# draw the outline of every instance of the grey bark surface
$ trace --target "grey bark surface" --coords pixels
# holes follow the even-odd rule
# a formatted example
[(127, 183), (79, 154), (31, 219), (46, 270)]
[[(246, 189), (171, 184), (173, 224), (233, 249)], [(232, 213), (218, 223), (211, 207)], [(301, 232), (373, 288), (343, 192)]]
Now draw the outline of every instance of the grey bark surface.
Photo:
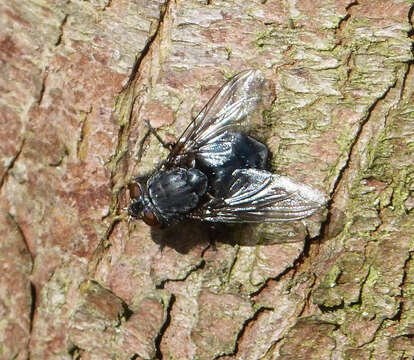
[[(0, 359), (410, 359), (414, 358), (414, 155), (413, 1), (403, 0), (278, 1), (68, 0), (0, 0), (0, 288)], [(214, 230), (205, 225), (183, 224), (160, 234), (140, 222), (128, 223), (124, 208), (128, 203), (127, 185), (133, 177), (149, 171), (168, 154), (144, 124), (147, 119), (165, 140), (173, 142), (225, 79), (247, 68), (259, 68), (275, 85), (276, 99), (264, 114), (260, 134), (272, 153), (272, 170), (319, 189), (331, 199), (322, 213), (296, 223)]]

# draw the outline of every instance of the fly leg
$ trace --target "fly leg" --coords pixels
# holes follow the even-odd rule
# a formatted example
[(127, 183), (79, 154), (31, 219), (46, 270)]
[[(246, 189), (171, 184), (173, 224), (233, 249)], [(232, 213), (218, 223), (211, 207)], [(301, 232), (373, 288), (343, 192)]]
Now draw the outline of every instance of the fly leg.
[(170, 151), (171, 151), (175, 144), (170, 142), (167, 143), (162, 140), (162, 139), (154, 128), (153, 128), (148, 120), (144, 120), (145, 123), (148, 128), (150, 133), (154, 135), (158, 141), (162, 144), (163, 147)]

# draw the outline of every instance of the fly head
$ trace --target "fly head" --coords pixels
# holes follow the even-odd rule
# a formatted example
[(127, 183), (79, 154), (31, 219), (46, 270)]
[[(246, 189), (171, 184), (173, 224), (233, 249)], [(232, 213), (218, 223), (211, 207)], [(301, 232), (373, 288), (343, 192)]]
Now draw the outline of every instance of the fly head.
[(148, 225), (157, 227), (161, 225), (159, 220), (155, 213), (155, 211), (151, 202), (149, 199), (145, 186), (137, 181), (129, 185), (129, 189), (131, 200), (131, 202), (128, 208), (128, 214), (132, 217), (137, 219), (141, 219)]

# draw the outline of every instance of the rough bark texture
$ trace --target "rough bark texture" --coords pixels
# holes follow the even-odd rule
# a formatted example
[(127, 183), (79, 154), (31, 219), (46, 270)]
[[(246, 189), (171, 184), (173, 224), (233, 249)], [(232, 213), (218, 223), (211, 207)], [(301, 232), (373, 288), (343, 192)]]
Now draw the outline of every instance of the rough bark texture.
[[(414, 113), (414, 72), (412, 67), (413, 3), (407, 0), (268, 0), (261, 1), (105, 0), (0, 0), (0, 268), (0, 359), (412, 359), (414, 355)], [(152, 233), (143, 222), (128, 223), (122, 209), (127, 203), (125, 188), (131, 178), (152, 168), (167, 153), (153, 136), (149, 136), (143, 120), (148, 119), (164, 138), (173, 140), (226, 78), (246, 68), (259, 68), (275, 83), (277, 98), (264, 117), (265, 139), (271, 150), (274, 170), (326, 192), (331, 200), (324, 214), (296, 224), (275, 224), (265, 229), (234, 228), (221, 233), (200, 225), (182, 225), (164, 233)], [(285, 238), (296, 238), (297, 242), (280, 244)], [(260, 231), (273, 232), (272, 236), (262, 237)]]

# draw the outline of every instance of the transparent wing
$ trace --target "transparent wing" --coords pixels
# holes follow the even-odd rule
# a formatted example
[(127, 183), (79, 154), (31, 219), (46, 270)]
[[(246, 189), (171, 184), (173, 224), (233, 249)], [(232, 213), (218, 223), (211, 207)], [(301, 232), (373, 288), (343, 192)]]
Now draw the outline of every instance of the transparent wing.
[(295, 183), (287, 177), (274, 174), (264, 170), (252, 169), (238, 169), (233, 172), (234, 181), (229, 190), (228, 196), (223, 199), (213, 199), (206, 203), (200, 210), (200, 212), (192, 214), (191, 217), (201, 220), (207, 221), (233, 223), (248, 222), (255, 223), (279, 221), (290, 221), (302, 219), (309, 216), (322, 207), (326, 202), (325, 197), (318, 191), (303, 184)]
[(220, 89), (216, 93), (193, 121), (189, 125), (183, 133), (167, 158), (166, 164), (172, 164), (179, 155), (183, 155), (195, 153), (202, 146), (210, 142), (214, 142), (214, 139), (226, 130), (233, 129), (240, 127), (244, 121), (247, 115), (256, 110), (262, 99), (262, 94), (265, 80), (260, 70), (247, 70), (238, 74), (231, 79)]

